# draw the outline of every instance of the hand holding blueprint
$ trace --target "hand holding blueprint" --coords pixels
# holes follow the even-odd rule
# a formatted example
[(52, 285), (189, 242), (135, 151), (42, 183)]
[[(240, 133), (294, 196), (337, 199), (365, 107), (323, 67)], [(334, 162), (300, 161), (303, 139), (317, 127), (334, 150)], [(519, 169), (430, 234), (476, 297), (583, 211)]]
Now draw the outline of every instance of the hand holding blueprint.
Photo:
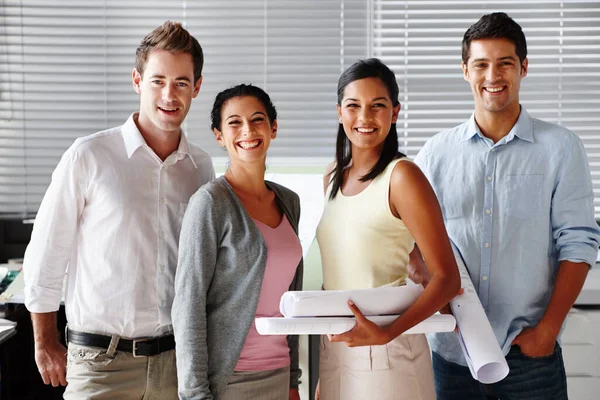
[[(257, 331), (261, 334), (277, 335), (300, 334), (339, 334), (351, 330), (357, 322), (348, 306), (348, 300), (352, 300), (366, 317), (370, 320), (381, 326), (389, 325), (417, 299), (424, 289), (419, 285), (407, 285), (396, 287), (383, 287), (371, 289), (349, 290), (287, 292), (281, 297), (280, 306), (280, 312), (286, 318), (255, 318)], [(411, 334), (435, 332), (451, 332), (456, 327), (456, 322), (453, 316), (437, 314), (430, 317), (406, 331), (405, 334)]]
[(505, 378), (509, 372), (509, 368), (487, 317), (476, 292), (461, 256), (457, 249), (453, 246), (454, 251), (461, 278), (461, 285), (464, 290), (463, 294), (456, 297), (449, 303), (456, 320), (459, 330), (459, 341), (473, 378), (485, 384), (495, 383)]

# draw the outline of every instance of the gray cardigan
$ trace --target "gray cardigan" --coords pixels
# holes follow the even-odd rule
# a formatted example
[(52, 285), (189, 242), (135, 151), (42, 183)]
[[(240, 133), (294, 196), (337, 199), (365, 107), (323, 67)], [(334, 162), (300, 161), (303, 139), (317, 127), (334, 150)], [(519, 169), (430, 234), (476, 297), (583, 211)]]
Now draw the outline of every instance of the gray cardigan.
[[(180, 234), (178, 264), (175, 279), (175, 295), (172, 308), (172, 320), (176, 344), (176, 353), (178, 380), (178, 391), (180, 399), (219, 399), (223, 392), (239, 358), (248, 333), (254, 320), (266, 264), (267, 249), (262, 235), (231, 187), (223, 176), (201, 187), (191, 198), (184, 217)], [(267, 187), (275, 193), (278, 203), (297, 234), (300, 214), (300, 204), (298, 195), (285, 187), (266, 181)], [(301, 372), (298, 365), (298, 336), (289, 335), (288, 340), (290, 351), (291, 365), (290, 387), (297, 387)], [(301, 259), (289, 290), (302, 290), (303, 265)]]

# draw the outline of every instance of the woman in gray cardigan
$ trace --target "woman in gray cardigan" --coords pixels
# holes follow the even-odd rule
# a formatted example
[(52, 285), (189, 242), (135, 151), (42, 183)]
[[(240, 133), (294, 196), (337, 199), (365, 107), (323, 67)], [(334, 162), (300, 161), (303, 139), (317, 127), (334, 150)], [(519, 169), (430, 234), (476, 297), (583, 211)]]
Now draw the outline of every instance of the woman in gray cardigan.
[(201, 187), (191, 198), (182, 222), (172, 315), (175, 336), (179, 395), (181, 399), (242, 399), (265, 400), (298, 399), (298, 379), (301, 372), (298, 366), (298, 336), (258, 336), (253, 319), (258, 316), (277, 316), (280, 295), (287, 290), (302, 290), (302, 255), (297, 233), (300, 210), (299, 197), (289, 189), (264, 180), (266, 154), (271, 140), (275, 139), (277, 132), (276, 111), (268, 95), (261, 89), (251, 85), (239, 85), (218, 94), (211, 114), (213, 131), (219, 144), (227, 149), (231, 164), (225, 175)]

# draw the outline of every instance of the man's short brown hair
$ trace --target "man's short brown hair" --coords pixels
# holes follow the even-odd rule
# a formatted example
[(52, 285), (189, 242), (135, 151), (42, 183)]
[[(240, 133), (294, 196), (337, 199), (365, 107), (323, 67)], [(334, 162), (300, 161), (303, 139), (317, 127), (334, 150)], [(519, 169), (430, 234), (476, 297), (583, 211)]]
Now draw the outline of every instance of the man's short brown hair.
[(166, 21), (164, 24), (158, 27), (148, 34), (142, 41), (136, 51), (136, 68), (142, 77), (144, 70), (148, 55), (152, 50), (163, 50), (174, 53), (186, 53), (192, 56), (194, 68), (194, 82), (195, 84), (202, 75), (202, 71), (204, 59), (202, 49), (198, 41), (178, 22)]

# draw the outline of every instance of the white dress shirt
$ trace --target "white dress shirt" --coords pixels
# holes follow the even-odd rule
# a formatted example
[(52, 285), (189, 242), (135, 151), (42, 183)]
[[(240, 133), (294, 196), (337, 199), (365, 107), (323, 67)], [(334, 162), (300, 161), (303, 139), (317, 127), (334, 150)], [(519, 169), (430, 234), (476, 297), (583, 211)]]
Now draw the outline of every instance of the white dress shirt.
[(63, 279), (67, 270), (65, 301), (69, 329), (117, 335), (132, 338), (157, 336), (171, 330), (171, 313), (180, 226), (189, 198), (200, 186), (214, 178), (214, 169), (209, 155), (188, 142), (182, 133), (178, 149), (163, 162), (145, 142), (134, 121), (138, 116), (134, 113), (123, 125), (79, 139), (66, 151), (52, 175), (52, 180), (39, 209), (24, 260), (25, 304), (29, 311), (39, 313), (58, 311), (62, 295)]

